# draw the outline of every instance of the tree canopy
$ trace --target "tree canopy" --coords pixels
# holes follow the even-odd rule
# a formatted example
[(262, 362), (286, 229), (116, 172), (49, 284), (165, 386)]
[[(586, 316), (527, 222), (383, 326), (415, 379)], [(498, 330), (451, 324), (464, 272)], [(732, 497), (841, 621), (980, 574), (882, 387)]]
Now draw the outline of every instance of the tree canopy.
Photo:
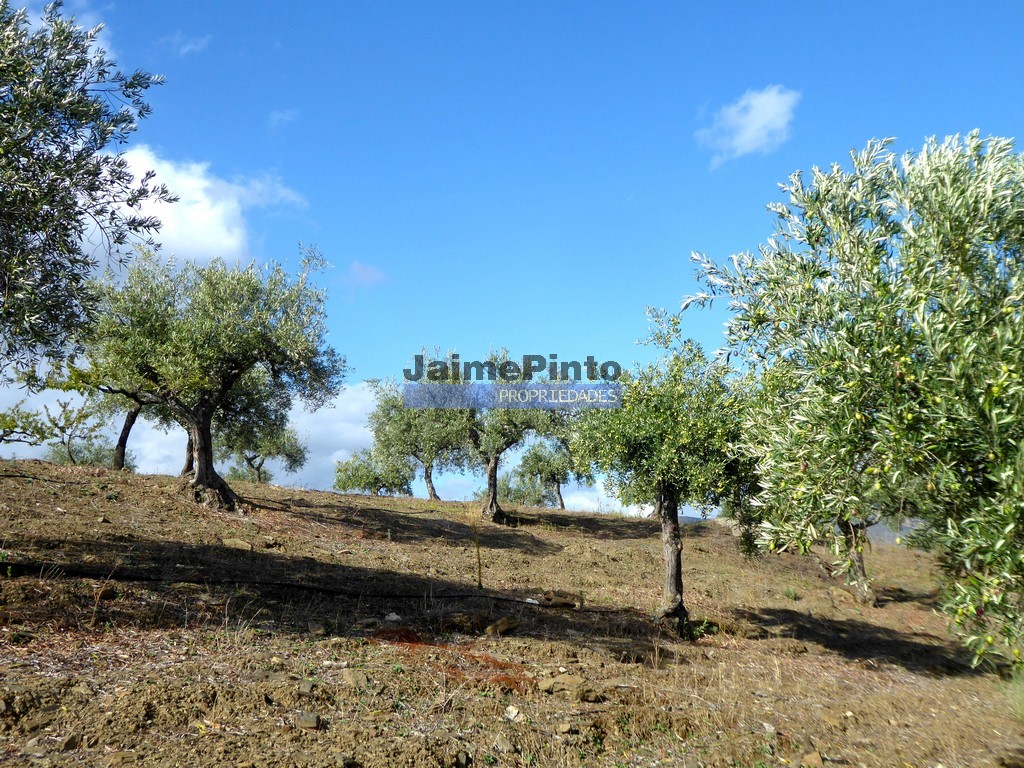
[(38, 445), (48, 440), (51, 436), (50, 430), (43, 417), (37, 412), (24, 408), (25, 401), (23, 400), (7, 410), (0, 412), (0, 444), (9, 443), (19, 443), (27, 445)]
[(173, 200), (164, 187), (153, 184), (151, 173), (135, 180), (124, 156), (111, 149), (124, 143), (151, 109), (144, 99), (145, 92), (163, 79), (143, 72), (123, 74), (96, 43), (100, 28), (85, 31), (60, 15), (60, 2), (48, 6), (39, 25), (31, 24), (25, 10), (14, 11), (6, 0), (0, 0), (0, 375), (25, 372), (43, 358), (60, 359), (92, 318), (98, 296), (89, 281), (101, 254), (121, 256), (133, 235), (145, 237), (158, 229), (157, 219), (139, 213), (144, 200)]
[(326, 341), (324, 292), (311, 284), (311, 275), (323, 262), (316, 250), (307, 249), (299, 273), (293, 280), (280, 265), (230, 267), (218, 259), (205, 266), (187, 262), (179, 269), (143, 250), (120, 282), (107, 281), (100, 287), (102, 311), (87, 350), (88, 367), (78, 372), (82, 380), (103, 392), (121, 395), (139, 404), (160, 406), (188, 431), (193, 453), (190, 484), (198, 499), (233, 507), (237, 498), (213, 467), (213, 419), (232, 403), (232, 388), (255, 371), (265, 378), (276, 402), (275, 410), (287, 410), (294, 397), (315, 409), (339, 393), (346, 363)]
[(852, 154), (850, 168), (813, 169), (809, 181), (797, 172), (784, 188), (790, 201), (769, 206), (779, 218), (775, 233), (756, 253), (739, 254), (725, 267), (696, 254), (706, 291), (690, 300), (702, 304), (725, 295), (735, 313), (727, 329), (731, 349), (763, 375), (762, 386), (748, 414), (742, 440), (747, 454), (757, 459), (762, 487), (761, 543), (764, 547), (805, 549), (822, 538), (848, 563), (855, 555), (841, 525), (910, 516), (921, 519), (940, 547), (947, 585), (945, 605), (980, 660), (1000, 639), (1019, 657), (1024, 623), (1024, 258), (1024, 162), (1008, 139), (983, 139), (976, 133), (926, 142), (922, 150), (897, 157), (882, 140)]
[(411, 483), (415, 477), (416, 470), (412, 460), (407, 457), (399, 457), (392, 454), (382, 454), (365, 449), (355, 452), (349, 459), (337, 462), (334, 488), (342, 492), (355, 491), (379, 496), (388, 495), (412, 495)]
[[(522, 444), (531, 434), (544, 435), (551, 432), (556, 422), (551, 410), (490, 407), (469, 409), (466, 436), (466, 444), (484, 473), (487, 483), (481, 515), (488, 521), (499, 523), (509, 522), (507, 516), (500, 506), (498, 480), (500, 460), (507, 451)], [(508, 360), (507, 350), (501, 350), (490, 357), (499, 370), (498, 383), (508, 383), (522, 379), (501, 375), (503, 368), (501, 364)]]
[(661, 318), (662, 326), (654, 339), (666, 349), (661, 361), (623, 376), (622, 408), (585, 412), (573, 436), (573, 450), (605, 474), (610, 489), (626, 504), (652, 504), (661, 523), (665, 566), (665, 577), (660, 614), (661, 621), (680, 633), (688, 632), (689, 618), (684, 602), (681, 560), (682, 542), (678, 512), (680, 504), (689, 504), (706, 511), (723, 501), (729, 490), (730, 443), (736, 438), (736, 406), (726, 381), (728, 365), (710, 360), (693, 340), (678, 341), (678, 324), (670, 318)]
[(516, 473), (519, 477), (521, 486), (531, 487), (535, 484), (548, 492), (541, 495), (544, 504), (548, 503), (548, 494), (559, 509), (566, 509), (562, 494), (562, 486), (574, 479), (580, 482), (593, 483), (593, 477), (587, 470), (575, 468), (567, 440), (563, 441), (556, 438), (534, 442), (528, 447), (520, 460)]
[(231, 476), (258, 482), (269, 482), (273, 474), (264, 466), (267, 460), (279, 460), (286, 472), (295, 472), (305, 465), (308, 458), (308, 450), (302, 439), (289, 422), (289, 414), (292, 398), (287, 389), (279, 388), (263, 368), (255, 367), (234, 385), (214, 418), (213, 433), (216, 444), (215, 457), (222, 460), (234, 460)]
[(460, 409), (429, 409), (404, 407), (402, 392), (395, 383), (387, 381), (372, 382), (377, 405), (368, 418), (374, 439), (374, 450), (380, 455), (388, 455), (397, 460), (408, 458), (414, 460), (426, 484), (429, 498), (439, 500), (433, 481), (433, 472), (440, 471), (464, 470), (469, 461), (467, 438), (470, 412)]

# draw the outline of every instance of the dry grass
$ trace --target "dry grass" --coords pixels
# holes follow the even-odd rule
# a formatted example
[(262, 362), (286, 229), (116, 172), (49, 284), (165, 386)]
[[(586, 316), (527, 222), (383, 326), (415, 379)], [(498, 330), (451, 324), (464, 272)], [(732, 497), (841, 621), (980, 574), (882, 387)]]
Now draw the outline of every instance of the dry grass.
[(1009, 704), (1009, 712), (1024, 726), (1024, 673), (1018, 670), (1008, 680), (1005, 687), (1006, 694)]
[[(863, 607), (836, 585), (819, 580), (814, 563), (791, 556), (744, 560), (726, 530), (711, 522), (688, 527), (684, 558), (688, 607), (710, 632), (695, 643), (664, 636), (648, 618), (657, 604), (661, 565), (656, 526), (650, 520), (521, 509), (517, 528), (477, 525), (474, 505), (358, 497), (242, 484), (249, 505), (240, 513), (212, 511), (183, 500), (173, 479), (57, 468), (37, 462), (0, 463), (4, 550), (12, 575), (0, 577), (0, 726), (8, 764), (107, 765), (134, 759), (146, 765), (454, 766), (467, 755), (475, 766), (794, 766), (811, 751), (833, 766), (1022, 766), (1021, 683), (972, 670), (935, 611), (932, 562), (920, 553), (879, 545), (869, 556), (883, 596), (878, 608)], [(563, 673), (581, 679), (585, 694), (541, 692), (537, 683)], [(522, 602), (552, 591), (575, 600), (580, 607), (545, 608)], [(519, 624), (501, 636), (483, 630), (502, 616)], [(303, 712), (315, 714), (317, 729), (304, 728)]]

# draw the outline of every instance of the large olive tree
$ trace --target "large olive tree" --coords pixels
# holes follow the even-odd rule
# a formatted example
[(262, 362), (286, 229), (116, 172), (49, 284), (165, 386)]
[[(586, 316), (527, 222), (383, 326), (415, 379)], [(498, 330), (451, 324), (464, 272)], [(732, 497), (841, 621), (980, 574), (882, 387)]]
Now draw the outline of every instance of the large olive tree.
[(311, 275), (323, 262), (317, 252), (307, 249), (298, 275), (292, 279), (281, 265), (230, 267), (217, 259), (206, 266), (186, 262), (179, 269), (143, 251), (121, 280), (101, 285), (101, 314), (86, 353), (90, 366), (79, 375), (102, 392), (121, 395), (141, 405), (157, 405), (187, 430), (192, 448), (190, 486), (197, 499), (233, 508), (237, 497), (214, 468), (213, 422), (217, 414), (238, 400), (232, 389), (256, 370), (267, 379), (280, 411), (297, 398), (316, 409), (339, 393), (346, 363), (326, 342), (324, 292), (311, 284)]
[(726, 295), (735, 313), (727, 326), (731, 348), (764, 375), (764, 382), (743, 431), (746, 450), (759, 461), (764, 547), (807, 549), (814, 540), (826, 539), (844, 563), (854, 565), (861, 545), (849, 529), (871, 520), (912, 516), (921, 519), (939, 543), (949, 587), (945, 605), (979, 659), (1001, 639), (1019, 658), (1024, 620), (1024, 160), (1005, 139), (983, 140), (978, 133), (927, 142), (922, 150), (896, 157), (881, 140), (852, 155), (851, 165), (793, 175), (785, 188), (790, 201), (769, 206), (778, 216), (777, 232), (754, 254), (739, 254), (725, 267), (697, 254), (706, 292), (694, 298), (699, 304)]

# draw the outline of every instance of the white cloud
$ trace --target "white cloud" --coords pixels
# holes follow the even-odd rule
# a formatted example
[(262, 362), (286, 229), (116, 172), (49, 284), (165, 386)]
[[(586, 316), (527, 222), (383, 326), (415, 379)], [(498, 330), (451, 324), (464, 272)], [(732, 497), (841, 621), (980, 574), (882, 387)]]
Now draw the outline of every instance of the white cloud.
[(386, 279), (386, 275), (382, 272), (373, 267), (357, 261), (350, 262), (345, 281), (348, 285), (356, 287), (368, 287), (380, 283)]
[(207, 48), (212, 40), (212, 36), (209, 34), (197, 37), (185, 37), (180, 31), (169, 36), (162, 38), (159, 43), (169, 47), (177, 56), (183, 57), (193, 53), (197, 53), (201, 52)]
[(795, 109), (801, 97), (800, 92), (787, 89), (779, 85), (771, 85), (759, 91), (749, 90), (735, 102), (723, 106), (715, 115), (712, 125), (696, 132), (695, 136), (699, 143), (715, 151), (710, 167), (714, 168), (729, 160), (753, 153), (765, 154), (775, 150), (787, 140)]
[[(135, 454), (139, 473), (148, 474), (177, 475), (184, 465), (187, 437), (183, 428), (174, 426), (166, 432), (161, 431), (149, 422), (140, 419), (133, 428), (127, 448)], [(111, 436), (116, 439), (122, 422), (118, 421), (110, 426)]]
[(368, 416), (376, 404), (373, 392), (367, 383), (363, 382), (343, 390), (332, 403), (311, 413), (300, 407), (293, 409), (291, 416), (292, 425), (303, 439), (307, 442), (309, 459), (305, 467), (296, 473), (287, 475), (282, 472), (276, 472), (275, 482), (282, 485), (291, 485), (313, 489), (329, 489), (333, 486), (335, 461), (348, 459), (356, 450), (371, 448), (373, 442), (372, 433), (367, 424)]
[(586, 487), (574, 486), (563, 490), (563, 499), (568, 510), (591, 512), (613, 512), (636, 516), (645, 514), (650, 510), (646, 507), (634, 506), (624, 506), (616, 497), (609, 494), (604, 486), (603, 478), (599, 477), (597, 483), (592, 487)]
[(288, 109), (284, 110), (275, 110), (270, 113), (268, 117), (268, 126), (271, 131), (275, 131), (287, 125), (296, 121), (299, 115), (298, 111), (293, 109)]
[[(248, 177), (229, 180), (218, 177), (211, 170), (209, 163), (185, 161), (180, 162), (160, 157), (148, 146), (140, 144), (123, 153), (137, 179), (150, 170), (155, 170), (157, 181), (167, 185), (181, 200), (173, 204), (147, 202), (142, 205), (142, 213), (160, 218), (163, 226), (155, 238), (167, 251), (180, 257), (202, 261), (218, 256), (230, 261), (248, 257), (247, 231), (244, 215), (247, 208), (279, 205), (304, 206), (305, 202), (299, 194), (272, 176)], [(74, 17), (75, 23), (89, 30), (102, 22), (100, 14), (92, 0), (68, 0), (60, 15)], [(179, 32), (159, 41), (172, 47), (179, 56), (204, 50), (212, 39), (210, 35), (187, 38)], [(98, 38), (98, 45), (114, 58), (109, 27), (104, 27)], [(43, 3), (37, 0), (28, 6), (28, 18), (37, 25), (43, 12)], [(122, 62), (120, 69), (131, 69)]]
[(248, 248), (244, 210), (252, 207), (282, 205), (302, 206), (306, 203), (301, 196), (274, 177), (244, 178), (229, 181), (218, 177), (211, 172), (209, 163), (188, 161), (178, 162), (161, 158), (147, 145), (138, 145), (124, 153), (134, 174), (138, 177), (150, 170), (156, 171), (156, 182), (163, 183), (180, 199), (174, 204), (147, 202), (142, 207), (143, 214), (156, 216), (163, 224), (155, 239), (163, 244), (165, 251), (183, 258), (205, 261), (218, 256), (229, 261), (246, 257)]
[[(268, 467), (274, 474), (274, 483), (313, 489), (330, 489), (334, 481), (334, 462), (348, 458), (354, 451), (372, 446), (372, 434), (367, 425), (367, 418), (376, 403), (372, 391), (366, 383), (362, 382), (343, 391), (331, 404), (311, 413), (297, 406), (291, 414), (292, 424), (309, 446), (309, 462), (299, 472), (286, 475), (275, 462), (268, 462)], [(140, 474), (176, 475), (183, 465), (186, 437), (183, 429), (174, 426), (165, 434), (143, 418), (135, 424), (127, 447), (135, 454)], [(24, 404), (25, 409), (41, 411), (44, 405), (54, 406), (58, 399), (81, 403), (81, 396), (48, 390), (29, 397)], [(0, 447), (0, 455), (19, 458), (40, 458), (46, 448), (11, 444)], [(8, 409), (25, 397), (24, 391), (13, 388), (0, 388), (0, 411)], [(118, 415), (105, 426), (104, 432), (114, 440), (118, 436), (123, 418)]]

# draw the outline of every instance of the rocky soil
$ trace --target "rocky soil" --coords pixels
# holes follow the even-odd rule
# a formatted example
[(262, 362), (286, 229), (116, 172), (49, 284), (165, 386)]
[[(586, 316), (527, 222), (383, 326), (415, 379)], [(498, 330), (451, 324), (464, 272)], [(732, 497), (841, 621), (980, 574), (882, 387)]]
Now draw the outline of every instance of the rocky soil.
[(881, 598), (877, 607), (862, 607), (839, 585), (821, 580), (814, 563), (791, 555), (745, 561), (726, 528), (709, 521), (686, 527), (687, 605), (705, 634), (691, 642), (663, 635), (649, 618), (657, 603), (661, 566), (657, 528), (651, 521), (524, 508), (512, 528), (482, 524), (472, 505), (363, 497), (240, 484), (248, 505), (234, 513), (211, 510), (185, 500), (174, 479), (23, 462), (0, 462), (0, 764), (51, 766), (726, 766), (870, 766), (926, 768), (1024, 766), (1024, 726), (1014, 717), (1009, 684), (995, 671), (972, 670), (935, 608), (933, 564), (926, 554), (878, 544), (868, 555)]

